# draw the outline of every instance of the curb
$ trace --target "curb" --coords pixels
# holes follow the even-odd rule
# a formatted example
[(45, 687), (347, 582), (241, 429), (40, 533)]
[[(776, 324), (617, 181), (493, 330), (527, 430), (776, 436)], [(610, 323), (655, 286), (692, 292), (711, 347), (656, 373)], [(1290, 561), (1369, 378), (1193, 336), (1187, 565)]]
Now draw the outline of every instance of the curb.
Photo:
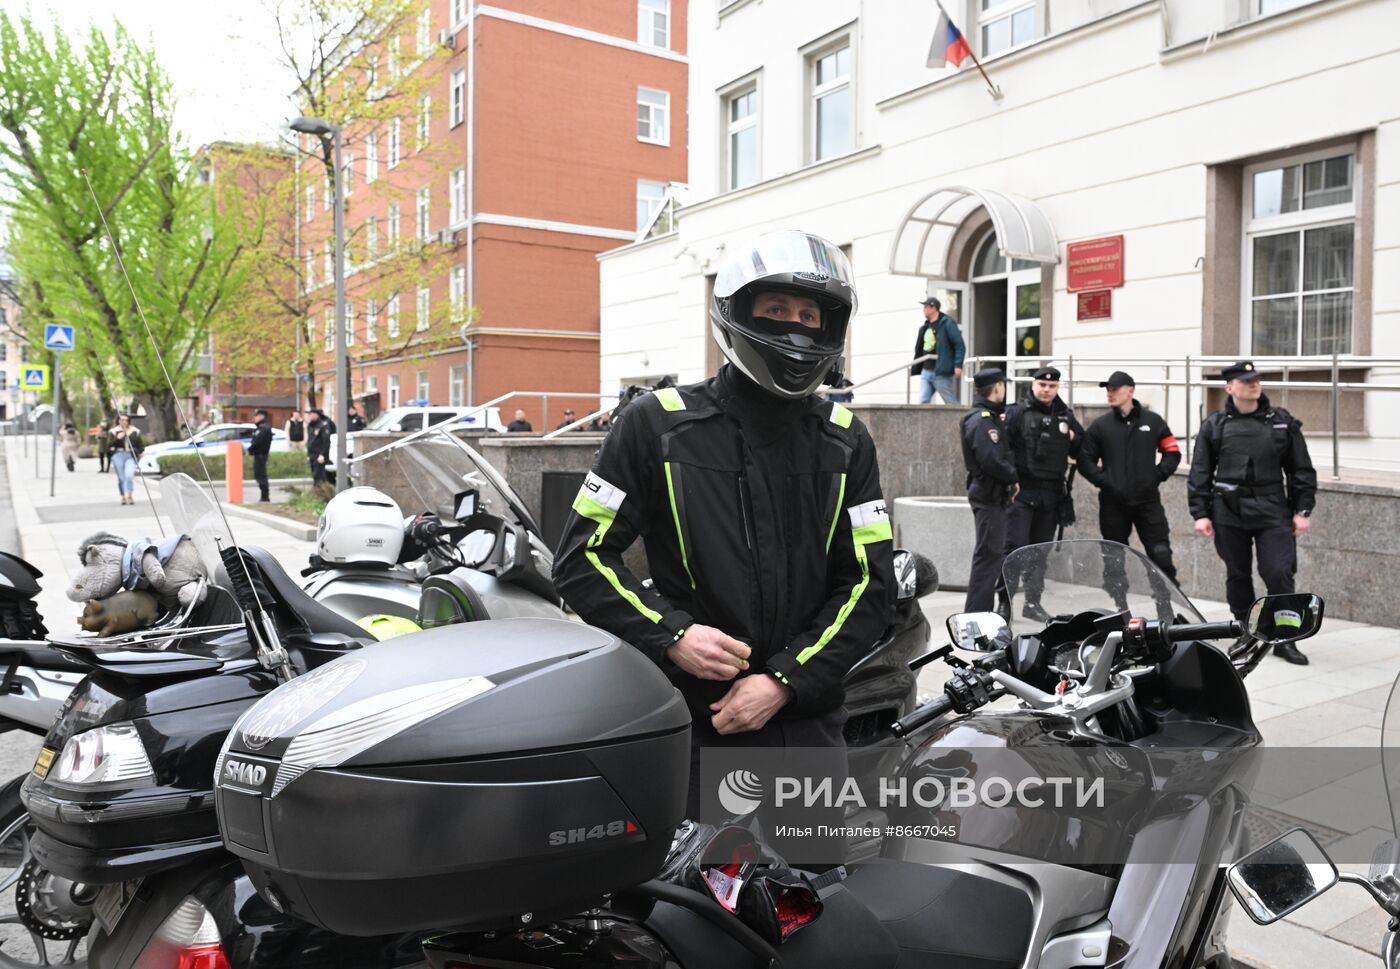
[(317, 534), (317, 527), (243, 506), (220, 502), (227, 516), (255, 521), (265, 526), (301, 540), (315, 542)]

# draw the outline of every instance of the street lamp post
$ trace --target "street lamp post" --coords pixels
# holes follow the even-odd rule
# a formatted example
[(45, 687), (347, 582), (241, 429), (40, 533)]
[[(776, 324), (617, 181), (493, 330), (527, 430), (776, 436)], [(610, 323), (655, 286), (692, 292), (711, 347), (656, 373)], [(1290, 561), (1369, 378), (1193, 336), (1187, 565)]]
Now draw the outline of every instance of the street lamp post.
[(335, 313), (335, 422), (337, 430), (336, 439), (336, 491), (344, 490), (348, 485), (349, 469), (346, 463), (346, 435), (348, 431), (349, 382), (348, 377), (348, 351), (345, 329), (344, 249), (344, 225), (342, 171), (342, 127), (314, 117), (299, 117), (290, 123), (291, 130), (321, 137), (331, 136), (333, 140), (333, 208)]

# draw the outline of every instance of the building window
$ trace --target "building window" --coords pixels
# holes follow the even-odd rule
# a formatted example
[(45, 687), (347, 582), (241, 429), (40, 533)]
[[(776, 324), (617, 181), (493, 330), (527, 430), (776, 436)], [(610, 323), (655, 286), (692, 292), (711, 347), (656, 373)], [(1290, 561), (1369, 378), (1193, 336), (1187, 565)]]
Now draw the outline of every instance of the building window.
[(665, 49), (669, 49), (670, 0), (638, 0), (638, 43), (647, 46)]
[(420, 152), (429, 144), (430, 132), (431, 102), (430, 95), (425, 94), (420, 98), (418, 112), (415, 150)]
[(432, 24), (430, 7), (426, 7), (418, 14), (416, 42), (417, 53), (420, 58), (426, 58), (430, 52)]
[(1311, 0), (1255, 0), (1256, 15), (1263, 16), (1276, 13), (1311, 2)]
[(455, 127), (463, 123), (465, 115), (465, 99), (466, 73), (465, 69), (460, 69), (451, 74), (450, 93), (450, 126)]
[(316, 197), (314, 182), (306, 186), (305, 195), (305, 222), (311, 222), (314, 217), (315, 196)]
[(989, 57), (1002, 51), (1029, 43), (1036, 39), (1036, 0), (981, 0), (978, 21), (982, 57)]
[(466, 18), (466, 14), (467, 0), (452, 0), (451, 7), (451, 24), (455, 26), (462, 23)]
[(305, 279), (304, 283), (305, 291), (309, 291), (315, 288), (316, 284), (315, 277), (315, 254), (313, 248), (308, 248), (305, 253)]
[(809, 83), (811, 94), (811, 161), (821, 161), (849, 152), (854, 144), (852, 73), (852, 51), (849, 34), (838, 41), (809, 55)]
[(388, 408), (398, 408), (401, 402), (400, 379), (399, 374), (390, 374), (387, 379), (388, 381)]
[(377, 52), (370, 51), (368, 55), (370, 59), (365, 70), (365, 85), (367, 94), (372, 97), (377, 93), (378, 85), (378, 61)]
[(723, 109), (727, 122), (724, 150), (727, 182), (728, 189), (737, 189), (758, 182), (759, 162), (759, 128), (758, 91), (756, 83), (725, 96)]
[(452, 268), (450, 274), (450, 305), (453, 323), (462, 323), (465, 319), (466, 301), (465, 266), (457, 265)]
[(389, 131), (389, 139), (387, 168), (392, 169), (397, 167), (400, 161), (401, 147), (401, 119), (396, 117), (391, 120)]
[(377, 342), (378, 302), (375, 298), (368, 298), (366, 302), (365, 333), (365, 340), (368, 344)]
[(398, 338), (400, 334), (400, 294), (395, 293), (387, 300), (386, 311), (386, 317), (387, 333), (390, 338)]
[(331, 174), (325, 174), (324, 178), (325, 184), (325, 188), (323, 200), (323, 211), (330, 211), (334, 195), (334, 184)]
[(352, 150), (345, 150), (343, 154), (341, 178), (342, 182), (342, 192), (344, 197), (351, 196), (353, 188), (354, 154)]
[(457, 168), (451, 173), (449, 181), (450, 214), (449, 225), (457, 225), (465, 219), (465, 172), (463, 168)]
[(323, 253), (324, 279), (328, 282), (333, 282), (335, 271), (334, 250), (332, 240), (326, 239), (323, 244)]
[(663, 202), (667, 187), (666, 183), (638, 179), (637, 185), (636, 206), (637, 228), (639, 232), (647, 226)]
[(347, 299), (345, 303), (345, 342), (347, 347), (353, 346), (355, 329), (353, 302)]
[(418, 370), (416, 374), (416, 391), (417, 395), (416, 399), (425, 406), (430, 403), (430, 393), (429, 374), (427, 370)]
[(376, 131), (367, 135), (366, 144), (365, 175), (367, 184), (372, 183), (378, 179), (378, 135)]
[(323, 351), (329, 352), (334, 349), (334, 309), (327, 309), (324, 314), (324, 330)]
[(637, 137), (639, 141), (669, 146), (669, 93), (639, 86), (637, 96)]
[(430, 299), (428, 285), (420, 284), (417, 289), (416, 298), (416, 312), (415, 331), (420, 332), (428, 330), (429, 326)]
[(368, 216), (365, 225), (365, 243), (364, 247), (366, 262), (372, 262), (378, 257), (378, 235), (377, 216)]
[(451, 366), (449, 372), (449, 399), (448, 406), (455, 407), (461, 407), (466, 406), (465, 393), (465, 367), (461, 365)]
[(389, 40), (387, 56), (387, 66), (389, 75), (392, 80), (397, 80), (400, 76), (400, 38), (397, 34)]
[(417, 192), (416, 203), (416, 230), (418, 242), (428, 242), (430, 231), (430, 212), (429, 189), (426, 185)]
[(387, 249), (391, 252), (395, 252), (399, 248), (401, 236), (401, 224), (400, 205), (396, 200), (389, 204), (388, 215)]
[(1290, 161), (1246, 169), (1245, 285), (1252, 352), (1258, 356), (1322, 355), (1351, 352), (1356, 224), (1354, 153), (1333, 150)]

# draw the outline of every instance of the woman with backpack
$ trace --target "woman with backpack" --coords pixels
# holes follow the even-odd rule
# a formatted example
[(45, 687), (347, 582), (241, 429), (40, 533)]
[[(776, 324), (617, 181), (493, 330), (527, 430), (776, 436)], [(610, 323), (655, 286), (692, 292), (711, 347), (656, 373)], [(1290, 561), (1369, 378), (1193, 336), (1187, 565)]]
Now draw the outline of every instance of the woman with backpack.
[(137, 469), (137, 463), (144, 449), (139, 429), (131, 425), (130, 416), (122, 413), (118, 418), (118, 424), (112, 433), (112, 445), (113, 451), (112, 466), (116, 473), (122, 505), (134, 504), (134, 480)]

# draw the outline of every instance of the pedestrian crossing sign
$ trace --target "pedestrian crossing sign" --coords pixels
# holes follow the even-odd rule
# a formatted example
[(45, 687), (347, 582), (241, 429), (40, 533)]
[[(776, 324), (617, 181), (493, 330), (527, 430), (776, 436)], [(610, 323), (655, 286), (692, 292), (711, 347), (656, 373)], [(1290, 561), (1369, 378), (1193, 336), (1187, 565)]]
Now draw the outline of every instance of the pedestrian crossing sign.
[(74, 329), (72, 325), (52, 324), (47, 324), (45, 330), (45, 347), (50, 350), (65, 351), (74, 349)]
[(21, 377), (20, 386), (21, 390), (44, 391), (49, 390), (49, 367), (45, 365), (32, 365), (26, 364), (21, 366)]

